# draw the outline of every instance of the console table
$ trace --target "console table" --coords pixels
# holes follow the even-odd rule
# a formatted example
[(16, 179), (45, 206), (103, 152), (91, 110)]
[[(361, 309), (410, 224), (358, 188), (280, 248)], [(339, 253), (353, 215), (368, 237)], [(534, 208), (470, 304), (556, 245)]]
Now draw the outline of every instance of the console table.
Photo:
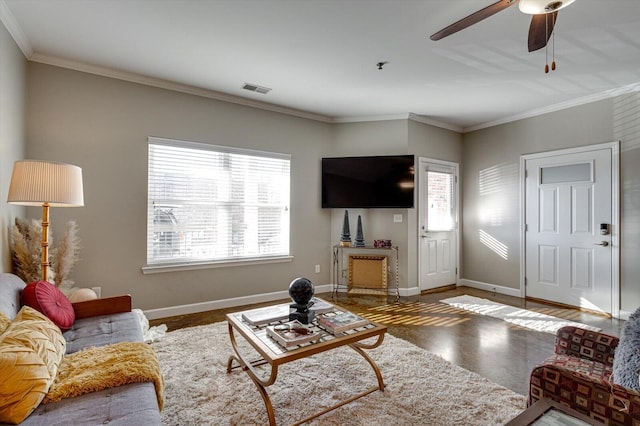
[[(344, 256), (351, 254), (355, 255), (360, 254), (365, 254), (369, 255), (377, 253), (384, 254), (392, 258), (388, 265), (388, 273), (389, 277), (388, 282), (394, 281), (395, 285), (395, 289), (396, 303), (399, 302), (400, 295), (399, 294), (399, 251), (398, 246), (384, 247), (379, 247), (367, 246), (361, 247), (334, 245), (332, 249), (333, 253), (333, 273), (334, 277), (333, 281), (332, 296), (336, 296), (339, 288), (348, 288), (347, 277), (349, 273), (348, 264), (345, 265)], [(389, 293), (389, 285), (386, 290), (387, 294)], [(346, 274), (342, 273), (346, 270)]]

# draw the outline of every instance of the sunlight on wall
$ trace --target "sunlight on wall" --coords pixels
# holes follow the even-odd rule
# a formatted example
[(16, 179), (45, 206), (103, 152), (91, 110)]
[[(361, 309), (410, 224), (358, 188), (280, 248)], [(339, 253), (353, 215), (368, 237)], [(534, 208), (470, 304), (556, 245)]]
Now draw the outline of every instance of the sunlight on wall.
[(479, 242), (488, 248), (504, 260), (509, 260), (509, 247), (505, 239), (512, 238), (505, 234), (505, 229), (515, 224), (517, 227), (518, 217), (518, 198), (519, 166), (515, 163), (500, 163), (479, 171), (478, 178), (478, 202), (477, 213)]
[(620, 209), (621, 217), (620, 229), (622, 233), (620, 243), (621, 309), (631, 311), (635, 310), (640, 303), (640, 295), (635, 278), (640, 272), (640, 240), (636, 237), (640, 232), (640, 170), (638, 166), (640, 159), (640, 82), (632, 92), (615, 97), (612, 102), (612, 117), (614, 138), (621, 141), (620, 146), (620, 166), (621, 172), (620, 179), (622, 196)]
[(482, 229), (479, 229), (479, 238), (480, 242), (490, 249), (503, 259), (508, 260), (509, 249), (507, 245), (501, 242)]
[(479, 205), (478, 216), (479, 222), (482, 226), (502, 226), (507, 222), (513, 221), (516, 213), (513, 208), (513, 203), (517, 201), (518, 165), (503, 163), (481, 170), (479, 173), (478, 185)]

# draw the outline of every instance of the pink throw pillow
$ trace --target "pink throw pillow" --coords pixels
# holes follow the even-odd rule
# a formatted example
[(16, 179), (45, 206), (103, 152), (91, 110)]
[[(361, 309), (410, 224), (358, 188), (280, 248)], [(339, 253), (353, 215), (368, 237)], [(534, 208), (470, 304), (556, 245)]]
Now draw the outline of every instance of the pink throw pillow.
[(45, 315), (64, 332), (72, 327), (75, 320), (75, 313), (72, 304), (64, 294), (59, 289), (49, 282), (43, 281), (36, 281), (28, 284), (23, 290), (21, 297), (23, 305), (30, 306)]

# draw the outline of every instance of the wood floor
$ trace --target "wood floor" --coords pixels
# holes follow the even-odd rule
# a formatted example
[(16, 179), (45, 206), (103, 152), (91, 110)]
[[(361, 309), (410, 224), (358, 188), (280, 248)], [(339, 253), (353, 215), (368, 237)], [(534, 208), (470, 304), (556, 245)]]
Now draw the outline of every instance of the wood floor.
[[(439, 303), (441, 299), (466, 294), (484, 298), (510, 305), (598, 327), (608, 334), (618, 336), (624, 322), (606, 317), (488, 292), (467, 287), (459, 287), (439, 292), (428, 293), (413, 297), (401, 298), (397, 304), (394, 297), (338, 294), (333, 300), (331, 294), (316, 294), (319, 296), (351, 311), (365, 316), (387, 326), (389, 333), (439, 355), (451, 362), (479, 374), (520, 394), (526, 395), (529, 375), (531, 369), (553, 353), (554, 335), (528, 330), (494, 318), (467, 312)], [(223, 321), (226, 313), (242, 310), (250, 307), (267, 305), (263, 304), (186, 315), (150, 321), (151, 325), (167, 324), (169, 330)]]

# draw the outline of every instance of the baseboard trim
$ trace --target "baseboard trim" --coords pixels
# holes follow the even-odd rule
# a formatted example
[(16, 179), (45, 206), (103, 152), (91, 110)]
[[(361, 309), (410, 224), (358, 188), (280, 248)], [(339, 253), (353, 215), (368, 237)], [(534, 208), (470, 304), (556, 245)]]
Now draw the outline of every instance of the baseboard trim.
[(419, 287), (415, 287), (405, 288), (401, 288), (400, 287), (399, 292), (401, 296), (413, 296), (420, 295), (420, 291)]
[(482, 282), (472, 280), (464, 279), (460, 279), (458, 285), (459, 286), (465, 286), (479, 289), (491, 292), (493, 292), (521, 298), (521, 294), (520, 289), (516, 289)]
[[(204, 312), (212, 310), (228, 308), (256, 303), (268, 302), (287, 298), (289, 297), (287, 289), (283, 291), (231, 298), (163, 308), (144, 310), (146, 317), (152, 320), (182, 315)], [(465, 286), (516, 297), (521, 297), (520, 290), (483, 282), (465, 279), (459, 279), (458, 286)], [(404, 297), (420, 295), (419, 287), (398, 288), (400, 296)], [(331, 293), (333, 290), (333, 284), (327, 284), (323, 285), (315, 285), (315, 292), (319, 294), (322, 293)], [(619, 320), (628, 320), (632, 312), (628, 311), (620, 310)], [(395, 288), (393, 291), (389, 291), (389, 295), (395, 295)], [(341, 292), (346, 292), (346, 288), (338, 290)]]
[[(189, 314), (204, 312), (208, 311), (252, 304), (272, 301), (289, 298), (288, 289), (282, 291), (225, 299), (169, 307), (156, 309), (144, 310), (145, 316), (151, 320)], [(331, 292), (334, 287), (330, 284), (324, 285), (315, 285), (315, 292), (319, 294), (322, 293)]]

